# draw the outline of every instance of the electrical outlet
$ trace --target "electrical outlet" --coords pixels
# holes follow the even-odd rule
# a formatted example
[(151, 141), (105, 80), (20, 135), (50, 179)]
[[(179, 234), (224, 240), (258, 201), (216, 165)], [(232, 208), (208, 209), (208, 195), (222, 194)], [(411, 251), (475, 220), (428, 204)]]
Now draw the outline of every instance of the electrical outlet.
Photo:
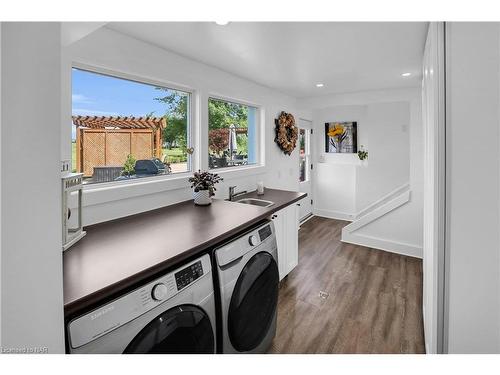
[(64, 174), (70, 173), (70, 164), (71, 164), (69, 160), (65, 160), (61, 161), (61, 173)]

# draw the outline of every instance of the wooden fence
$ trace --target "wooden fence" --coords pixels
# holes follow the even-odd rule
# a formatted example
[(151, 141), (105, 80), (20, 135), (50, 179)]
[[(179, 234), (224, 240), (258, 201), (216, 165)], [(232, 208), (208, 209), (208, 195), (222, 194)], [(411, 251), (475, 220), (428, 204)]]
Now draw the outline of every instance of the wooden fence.
[(162, 156), (161, 141), (161, 132), (151, 129), (99, 129), (79, 128), (77, 132), (76, 147), (76, 162), (77, 172), (83, 172), (84, 177), (91, 177), (94, 173), (94, 167), (114, 167), (123, 166), (126, 159), (130, 153), (135, 159), (145, 159)]

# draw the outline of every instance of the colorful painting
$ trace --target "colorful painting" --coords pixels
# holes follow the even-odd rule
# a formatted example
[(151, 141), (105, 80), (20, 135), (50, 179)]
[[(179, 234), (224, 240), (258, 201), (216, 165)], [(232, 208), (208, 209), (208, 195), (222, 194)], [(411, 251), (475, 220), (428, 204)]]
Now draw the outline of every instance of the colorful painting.
[(325, 152), (330, 153), (357, 153), (357, 122), (330, 122), (325, 124)]

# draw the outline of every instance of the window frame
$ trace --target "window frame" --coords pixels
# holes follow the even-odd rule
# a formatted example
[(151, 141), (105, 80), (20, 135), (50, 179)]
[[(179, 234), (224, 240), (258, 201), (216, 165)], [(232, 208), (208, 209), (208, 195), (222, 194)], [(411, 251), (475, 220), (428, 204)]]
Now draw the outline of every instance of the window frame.
[[(188, 106), (188, 125), (187, 129), (188, 147), (193, 147), (195, 151), (191, 154), (188, 153), (188, 171), (167, 175), (162, 175), (147, 177), (143, 177), (136, 179), (104, 182), (84, 185), (83, 190), (90, 193), (95, 192), (106, 191), (113, 189), (128, 188), (132, 186), (138, 186), (156, 184), (162, 185), (162, 188), (152, 190), (147, 194), (152, 194), (156, 192), (180, 188), (181, 183), (174, 182), (187, 180), (198, 167), (196, 155), (199, 151), (195, 148), (197, 137), (195, 130), (196, 128), (195, 124), (198, 118), (194, 103), (197, 101), (198, 93), (196, 89), (187, 86), (149, 77), (135, 75), (112, 69), (105, 68), (75, 61), (72, 61), (70, 65), (70, 92), (72, 95), (73, 89), (72, 70), (77, 69), (114, 78), (121, 79), (153, 86), (163, 87), (167, 89), (181, 91), (189, 95)], [(110, 195), (108, 199), (99, 199), (99, 201), (90, 204), (98, 204), (131, 197), (139, 195), (137, 194), (127, 194), (123, 196), (119, 193), (116, 198)], [(172, 186), (168, 186), (168, 182), (172, 182)], [(71, 103), (71, 116), (73, 107)]]
[[(220, 175), (227, 175), (233, 172), (238, 178), (241, 173), (250, 170), (255, 170), (256, 173), (263, 172), (265, 165), (265, 156), (264, 151), (265, 149), (263, 133), (264, 135), (265, 113), (264, 107), (260, 104), (245, 100), (209, 92), (207, 95), (206, 105), (205, 107), (207, 115), (206, 130), (207, 138), (204, 150), (203, 163), (208, 171), (212, 173), (216, 173)], [(208, 108), (210, 99), (218, 100), (255, 108), (256, 110), (255, 120), (256, 134), (256, 151), (257, 159), (256, 163), (245, 165), (211, 169), (208, 164), (209, 150), (209, 142), (208, 135), (210, 123)]]

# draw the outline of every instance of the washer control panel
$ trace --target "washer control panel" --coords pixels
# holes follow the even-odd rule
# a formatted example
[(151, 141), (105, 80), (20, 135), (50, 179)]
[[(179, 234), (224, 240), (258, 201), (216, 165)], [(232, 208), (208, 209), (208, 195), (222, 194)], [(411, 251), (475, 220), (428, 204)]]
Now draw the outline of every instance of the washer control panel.
[(215, 256), (218, 266), (224, 266), (241, 257), (248, 252), (260, 247), (265, 251), (276, 247), (276, 242), (274, 226), (272, 222), (266, 222), (266, 223), (253, 230), (248, 232), (218, 248), (215, 249)]
[(196, 263), (190, 265), (190, 266), (183, 269), (176, 273), (175, 272), (175, 277), (177, 288), (179, 291), (193, 282), (203, 275), (203, 267), (201, 261), (197, 261)]
[(185, 288), (194, 283), (203, 276), (211, 272), (210, 256), (205, 255), (204, 256), (137, 289), (115, 300), (71, 321), (68, 326), (70, 345), (74, 348), (78, 348), (116, 329), (151, 310), (180, 293)]
[(258, 230), (260, 241), (263, 241), (272, 235), (272, 230), (270, 225), (267, 225)]

